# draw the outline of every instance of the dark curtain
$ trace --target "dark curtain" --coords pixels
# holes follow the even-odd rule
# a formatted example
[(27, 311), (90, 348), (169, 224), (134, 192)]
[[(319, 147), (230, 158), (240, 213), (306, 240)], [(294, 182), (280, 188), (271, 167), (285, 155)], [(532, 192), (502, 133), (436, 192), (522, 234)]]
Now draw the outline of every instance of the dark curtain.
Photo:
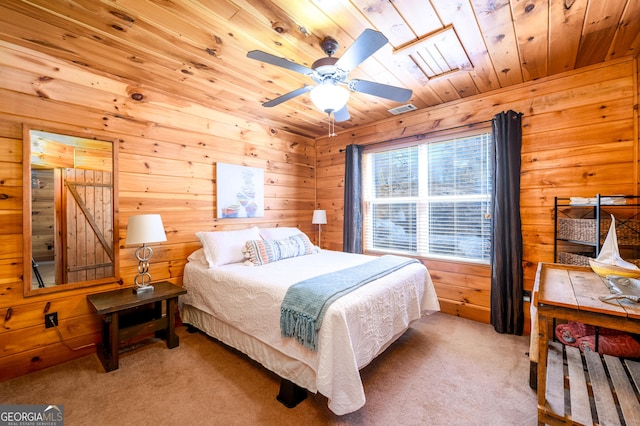
[(344, 207), (343, 248), (343, 252), (358, 253), (363, 253), (362, 238), (363, 217), (362, 206), (362, 158), (363, 146), (351, 144), (346, 147), (345, 172)]
[(524, 322), (523, 301), (522, 240), (520, 208), (520, 177), (522, 136), (521, 125), (521, 114), (513, 111), (508, 111), (495, 115), (493, 122), (494, 152), (494, 171), (492, 248), (491, 305), (491, 323), (497, 332), (522, 335)]

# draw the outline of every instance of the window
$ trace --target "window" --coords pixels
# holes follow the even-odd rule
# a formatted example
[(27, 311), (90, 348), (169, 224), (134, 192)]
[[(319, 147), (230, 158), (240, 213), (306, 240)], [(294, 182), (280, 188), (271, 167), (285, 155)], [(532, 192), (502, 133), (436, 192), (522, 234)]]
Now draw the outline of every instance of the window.
[(489, 262), (491, 241), (491, 197), (493, 177), (492, 146), (491, 132), (476, 135), (375, 152), (364, 152), (365, 250), (373, 251)]

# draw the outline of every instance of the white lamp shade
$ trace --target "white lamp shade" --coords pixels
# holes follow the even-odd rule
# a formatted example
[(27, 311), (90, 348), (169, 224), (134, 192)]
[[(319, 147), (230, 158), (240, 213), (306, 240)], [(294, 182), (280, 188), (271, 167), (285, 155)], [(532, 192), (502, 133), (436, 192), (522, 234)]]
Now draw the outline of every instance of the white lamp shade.
[(146, 214), (144, 215), (138, 215), (129, 217), (127, 229), (126, 245), (142, 244), (167, 241), (161, 217), (159, 214)]
[(335, 112), (341, 110), (346, 104), (349, 98), (349, 91), (343, 87), (337, 86), (331, 82), (327, 82), (313, 88), (310, 93), (311, 100), (318, 109), (327, 113)]
[(324, 210), (314, 210), (313, 214), (312, 223), (313, 224), (326, 224), (327, 222), (326, 211)]

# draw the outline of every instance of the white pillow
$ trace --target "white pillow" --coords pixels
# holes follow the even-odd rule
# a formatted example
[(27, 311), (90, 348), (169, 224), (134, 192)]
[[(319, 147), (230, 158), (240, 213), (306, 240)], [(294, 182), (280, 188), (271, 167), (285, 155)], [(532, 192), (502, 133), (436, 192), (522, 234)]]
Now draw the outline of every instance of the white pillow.
[(260, 238), (259, 229), (255, 226), (251, 228), (242, 230), (206, 232), (196, 232), (196, 236), (199, 238), (203, 246), (205, 256), (210, 268), (231, 263), (244, 262), (244, 255), (242, 250), (247, 240), (254, 240)]
[(204, 249), (203, 248), (199, 248), (188, 256), (187, 259), (192, 262), (197, 262), (201, 263), (206, 266), (209, 266), (209, 264), (204, 253)]
[(279, 240), (288, 238), (292, 236), (297, 235), (303, 233), (296, 227), (274, 227), (272, 228), (261, 228), (259, 231), (262, 239), (267, 240)]

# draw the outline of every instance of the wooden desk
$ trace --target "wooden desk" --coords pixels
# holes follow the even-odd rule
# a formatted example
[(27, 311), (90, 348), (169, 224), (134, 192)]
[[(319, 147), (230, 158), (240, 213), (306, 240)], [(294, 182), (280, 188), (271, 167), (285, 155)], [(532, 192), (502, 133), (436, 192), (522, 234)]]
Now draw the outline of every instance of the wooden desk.
[[(604, 279), (593, 273), (590, 268), (570, 265), (539, 263), (534, 288), (534, 296), (533, 303), (537, 306), (538, 326), (538, 369), (537, 380), (538, 402), (538, 424), (561, 424), (568, 419), (564, 405), (564, 394), (557, 396), (557, 400), (547, 393), (547, 380), (554, 380), (558, 383), (558, 377), (547, 377), (550, 333), (550, 326), (554, 318), (568, 320), (640, 334), (640, 305), (626, 300), (618, 300), (607, 302), (599, 301), (599, 296), (610, 294)], [(561, 372), (559, 385), (564, 388), (564, 377)], [(630, 398), (632, 404), (638, 405), (637, 396)], [(562, 347), (558, 345), (560, 351), (562, 359)], [(560, 362), (560, 373), (562, 370), (562, 362)], [(551, 351), (556, 352), (557, 348)]]
[[(135, 293), (129, 288), (88, 295), (87, 298), (90, 304), (102, 318), (103, 332), (103, 341), (98, 345), (97, 353), (100, 360), (107, 372), (117, 369), (119, 362), (119, 343), (144, 333), (156, 332), (156, 336), (165, 338), (169, 349), (179, 346), (179, 339), (175, 332), (175, 318), (178, 296), (187, 292), (184, 288), (172, 284), (168, 282), (153, 283), (154, 291)], [(162, 302), (166, 303), (165, 315), (163, 316)], [(144, 307), (152, 305), (152, 310)]]

